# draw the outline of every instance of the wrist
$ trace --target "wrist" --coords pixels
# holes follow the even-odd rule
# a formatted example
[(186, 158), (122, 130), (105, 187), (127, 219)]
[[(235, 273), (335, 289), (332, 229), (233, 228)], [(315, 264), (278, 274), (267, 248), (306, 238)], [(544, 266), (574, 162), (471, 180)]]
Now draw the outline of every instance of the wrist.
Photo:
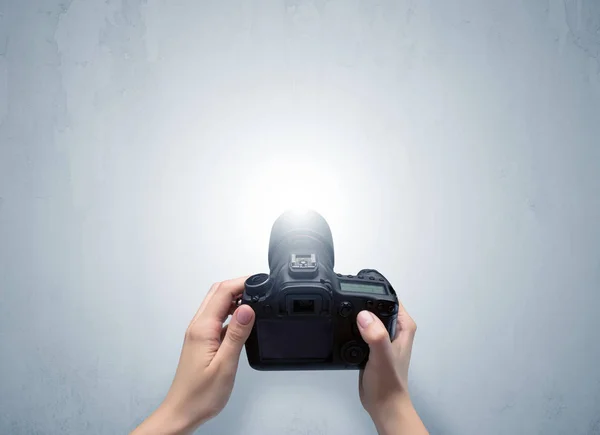
[(189, 435), (198, 427), (183, 417), (176, 409), (167, 402), (163, 402), (146, 420), (131, 433), (131, 435), (153, 435), (157, 434), (166, 435)]
[(376, 412), (371, 415), (373, 421), (379, 435), (402, 435), (406, 434), (415, 435), (428, 434), (407, 393), (395, 398), (384, 405), (378, 407)]

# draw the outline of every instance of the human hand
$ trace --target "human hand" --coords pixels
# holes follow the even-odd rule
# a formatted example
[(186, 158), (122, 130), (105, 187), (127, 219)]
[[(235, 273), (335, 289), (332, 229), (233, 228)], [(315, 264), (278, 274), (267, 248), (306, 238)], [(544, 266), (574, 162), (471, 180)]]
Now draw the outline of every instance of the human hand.
[(397, 321), (396, 334), (392, 342), (387, 330), (378, 317), (368, 311), (362, 311), (357, 315), (358, 330), (370, 349), (369, 359), (365, 368), (359, 375), (359, 394), (362, 405), (372, 418), (380, 434), (428, 434), (412, 405), (408, 389), (408, 374), (413, 343), (417, 327), (415, 323), (400, 302)]
[[(156, 411), (134, 431), (131, 435), (154, 434), (189, 434), (206, 421), (216, 416), (226, 406), (232, 391), (242, 349), (252, 329), (255, 317), (254, 311), (247, 305), (236, 307), (235, 302), (242, 293), (246, 277), (235, 279), (213, 284), (196, 314), (187, 328), (177, 370), (173, 382), (165, 399)], [(230, 323), (223, 328), (223, 324), (229, 315), (233, 315)]]

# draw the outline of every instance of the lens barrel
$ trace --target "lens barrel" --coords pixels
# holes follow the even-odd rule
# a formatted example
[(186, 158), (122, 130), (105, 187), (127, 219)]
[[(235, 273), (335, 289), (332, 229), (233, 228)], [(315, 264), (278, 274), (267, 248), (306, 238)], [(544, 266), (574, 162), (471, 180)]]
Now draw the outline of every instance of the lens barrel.
[(327, 221), (318, 213), (312, 210), (303, 211), (289, 210), (278, 217), (272, 227), (269, 244), (268, 260), (270, 269), (274, 270), (284, 262), (288, 262), (291, 254), (309, 254), (313, 253), (317, 254), (319, 263), (333, 269), (334, 265), (334, 250), (332, 234)]

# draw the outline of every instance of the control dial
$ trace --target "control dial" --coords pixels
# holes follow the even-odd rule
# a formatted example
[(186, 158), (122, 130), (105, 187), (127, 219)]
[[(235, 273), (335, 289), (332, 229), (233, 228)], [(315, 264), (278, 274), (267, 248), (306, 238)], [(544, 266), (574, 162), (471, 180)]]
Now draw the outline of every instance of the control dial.
[(270, 278), (269, 274), (264, 273), (260, 273), (250, 276), (245, 282), (245, 291), (247, 295), (251, 298), (259, 297), (263, 295), (269, 291), (272, 285), (272, 282)]
[(352, 365), (360, 365), (368, 356), (368, 350), (355, 341), (352, 341), (347, 343), (342, 347), (341, 352), (341, 357), (347, 364)]

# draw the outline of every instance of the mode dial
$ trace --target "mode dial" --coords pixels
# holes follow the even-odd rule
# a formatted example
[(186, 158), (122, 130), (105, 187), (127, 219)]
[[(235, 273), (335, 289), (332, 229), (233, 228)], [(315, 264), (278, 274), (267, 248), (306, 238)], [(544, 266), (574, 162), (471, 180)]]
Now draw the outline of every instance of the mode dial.
[(248, 296), (252, 298), (256, 296), (259, 297), (265, 294), (270, 288), (272, 284), (269, 274), (264, 273), (260, 273), (251, 276), (246, 280), (245, 285), (245, 291)]

